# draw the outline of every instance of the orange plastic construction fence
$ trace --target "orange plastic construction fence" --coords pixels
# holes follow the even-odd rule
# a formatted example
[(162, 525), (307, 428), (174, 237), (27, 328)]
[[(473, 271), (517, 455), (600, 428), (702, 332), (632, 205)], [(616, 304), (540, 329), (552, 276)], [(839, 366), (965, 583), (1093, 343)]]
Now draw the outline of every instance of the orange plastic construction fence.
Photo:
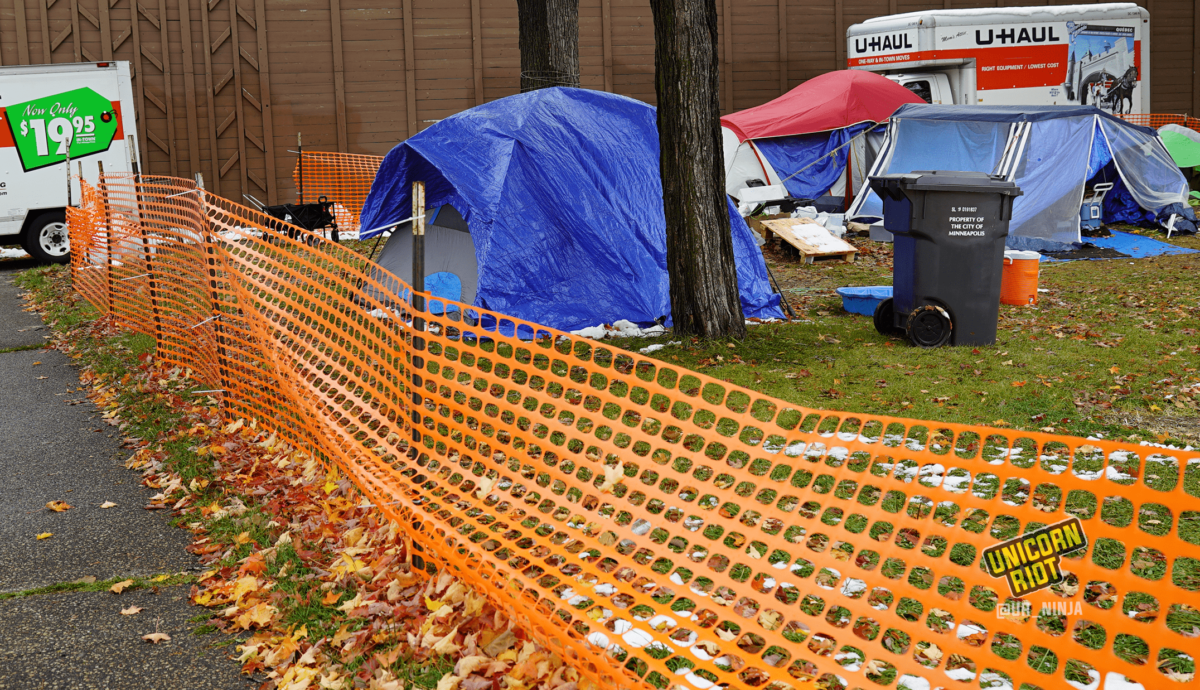
[[(250, 418), (338, 467), (432, 559), (495, 601), (540, 641), (604, 687), (896, 688), (972, 687), (1003, 688), (1117, 687), (1125, 676), (1145, 688), (1192, 687), (1200, 602), (1200, 453), (1063, 436), (803, 408), (597, 342), (473, 307), (419, 294), (352, 251), (303, 232), (290, 241), (282, 224), (179, 180), (110, 175), (84, 188), (84, 206), (70, 213), (73, 276), (81, 294), (130, 328), (156, 337), (161, 357), (189, 370), (204, 386), (221, 391), (228, 416)], [(1072, 517), (1080, 520), (1087, 547), (1063, 558), (1064, 581), (1021, 600), (984, 570), (985, 548)]]
[(334, 213), (339, 229), (351, 237), (360, 230), (359, 219), (362, 208), (383, 158), (379, 156), (313, 151), (305, 151), (298, 158), (292, 175), (299, 194), (302, 193), (303, 201), (313, 203), (323, 196), (334, 203)]
[(1200, 132), (1200, 119), (1186, 115), (1166, 114), (1123, 114), (1118, 116), (1133, 124), (1150, 127), (1157, 129), (1167, 124), (1177, 124)]

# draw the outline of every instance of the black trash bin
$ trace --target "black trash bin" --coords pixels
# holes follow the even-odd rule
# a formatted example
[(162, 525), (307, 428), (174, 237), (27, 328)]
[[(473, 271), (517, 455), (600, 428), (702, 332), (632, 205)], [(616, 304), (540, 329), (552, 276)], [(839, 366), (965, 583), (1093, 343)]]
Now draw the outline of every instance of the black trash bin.
[(956, 345), (987, 345), (995, 342), (999, 307), (1004, 248), (1015, 197), (1023, 192), (1005, 177), (975, 172), (947, 171), (920, 171), (912, 173), (870, 177), (870, 184), (883, 201), (885, 228), (894, 234), (893, 299), (882, 301), (875, 312), (875, 326), (882, 334), (905, 334), (914, 345), (933, 348), (948, 343)]

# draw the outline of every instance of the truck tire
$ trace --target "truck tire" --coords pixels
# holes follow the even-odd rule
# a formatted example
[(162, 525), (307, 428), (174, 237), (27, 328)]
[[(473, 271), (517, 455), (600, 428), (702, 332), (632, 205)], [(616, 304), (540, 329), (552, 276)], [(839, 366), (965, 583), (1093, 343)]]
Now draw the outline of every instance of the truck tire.
[(22, 244), (26, 252), (40, 263), (65, 264), (70, 260), (70, 246), (64, 211), (60, 209), (43, 212), (28, 222), (22, 236)]

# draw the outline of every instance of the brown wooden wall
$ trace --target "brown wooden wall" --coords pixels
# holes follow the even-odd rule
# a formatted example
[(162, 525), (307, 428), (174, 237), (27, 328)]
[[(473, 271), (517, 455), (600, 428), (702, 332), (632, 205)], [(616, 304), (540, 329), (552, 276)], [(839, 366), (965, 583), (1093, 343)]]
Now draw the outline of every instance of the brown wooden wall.
[[(5, 65), (119, 59), (132, 61), (145, 171), (184, 177), (202, 171), (209, 189), (236, 200), (246, 193), (268, 202), (291, 200), (295, 191), (291, 180), (297, 131), (302, 132), (306, 148), (381, 154), (412, 133), (463, 109), (517, 92), (519, 65), (515, 0), (0, 0), (0, 63)], [(845, 65), (845, 28), (870, 17), (933, 7), (967, 7), (1032, 4), (1025, 0), (718, 0), (724, 112), (760, 105), (809, 78)], [(653, 103), (653, 29), (648, 0), (580, 0), (580, 49), (583, 87), (613, 91)], [(1153, 111), (1165, 113), (1200, 113), (1200, 0), (1140, 0), (1151, 11)]]

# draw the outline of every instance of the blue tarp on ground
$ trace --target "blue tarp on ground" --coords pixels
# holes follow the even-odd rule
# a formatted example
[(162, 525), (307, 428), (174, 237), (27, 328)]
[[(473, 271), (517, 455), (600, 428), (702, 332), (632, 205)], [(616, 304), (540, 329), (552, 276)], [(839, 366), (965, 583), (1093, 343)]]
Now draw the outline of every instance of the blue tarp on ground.
[[(441, 121), (396, 146), (384, 159), (360, 216), (367, 238), (412, 215), (411, 182), (425, 181), (427, 208), (450, 204), (467, 220), (474, 243), (479, 277), (476, 306), (568, 331), (622, 319), (645, 324), (670, 314), (664, 219), (655, 108), (639, 101), (603, 92), (557, 87), (508, 97), (468, 110)], [(770, 290), (765, 263), (749, 229), (732, 204), (728, 204), (742, 305), (746, 317), (780, 318), (779, 297)]]
[[(1182, 247), (1135, 234), (1112, 230), (1112, 237), (1086, 238), (1084, 241), (1102, 248), (1108, 248), (1126, 254), (1130, 258), (1144, 258), (1156, 256), (1182, 255), (1200, 253), (1198, 250)], [(1065, 260), (1118, 260), (1125, 257), (1108, 257), (1110, 258), (1070, 259)], [(1064, 260), (1043, 255), (1040, 261), (1047, 261), (1051, 262)]]

